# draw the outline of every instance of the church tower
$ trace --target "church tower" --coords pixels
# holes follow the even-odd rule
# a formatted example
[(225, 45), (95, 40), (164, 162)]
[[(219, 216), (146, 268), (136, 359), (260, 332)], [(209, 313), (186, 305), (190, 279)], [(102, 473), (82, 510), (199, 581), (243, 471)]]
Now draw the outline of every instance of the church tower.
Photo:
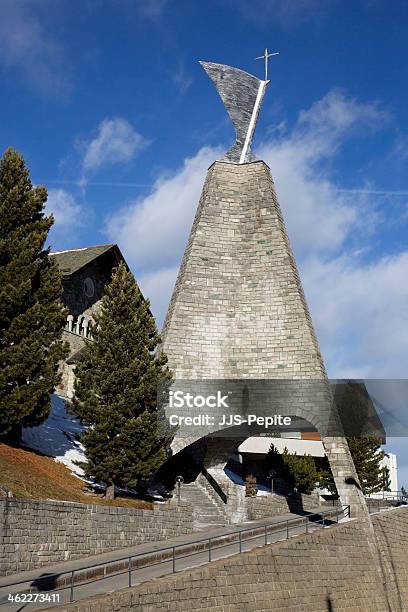
[[(235, 127), (236, 142), (223, 159), (214, 162), (209, 169), (167, 314), (162, 335), (163, 346), (176, 379), (202, 380), (217, 379), (256, 379), (290, 381), (320, 381), (327, 389), (326, 412), (332, 414), (333, 408), (325, 369), (285, 226), (269, 167), (262, 161), (256, 161), (250, 147), (260, 107), (269, 80), (261, 80), (243, 71), (224, 65), (202, 62), (203, 67), (214, 83)], [(350, 505), (354, 516), (364, 514), (367, 510), (346, 440), (337, 429), (334, 435), (325, 427), (320, 433), (342, 504)], [(310, 404), (295, 416), (307, 418), (318, 427), (321, 419), (310, 416)], [(174, 449), (178, 450), (192, 441), (175, 438)], [(227, 445), (224, 460), (219, 454), (219, 441), (217, 454), (221, 466), (231, 449)]]

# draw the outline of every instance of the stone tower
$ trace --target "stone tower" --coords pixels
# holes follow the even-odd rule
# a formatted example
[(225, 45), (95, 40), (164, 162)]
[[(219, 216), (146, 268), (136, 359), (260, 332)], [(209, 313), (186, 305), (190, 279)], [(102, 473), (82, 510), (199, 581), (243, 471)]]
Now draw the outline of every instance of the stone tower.
[[(327, 377), (278, 201), (269, 167), (262, 161), (240, 162), (242, 145), (237, 141), (224, 160), (214, 162), (208, 172), (163, 329), (163, 346), (176, 379), (204, 380), (213, 379), (261, 379), (289, 381), (320, 381), (324, 387)], [(345, 437), (331, 434), (328, 428), (323, 427), (322, 438), (342, 504), (351, 504), (354, 515), (366, 512), (366, 507)], [(206, 464), (210, 468), (224, 465), (234, 444), (221, 439), (206, 451), (217, 456), (216, 463), (207, 455)], [(222, 66), (229, 79), (222, 79), (223, 86), (233, 87), (233, 77), (242, 71)], [(297, 416), (306, 417), (319, 429), (320, 417), (309, 412), (297, 409)], [(178, 451), (196, 440), (175, 438), (174, 449)], [(256, 102), (256, 90), (253, 96), (245, 95), (250, 105)], [(215, 83), (214, 69), (203, 65)], [(328, 391), (326, 408), (328, 414), (332, 409)], [(250, 123), (252, 112), (245, 111)], [(225, 453), (220, 452), (220, 445), (225, 447)], [(257, 116), (259, 106), (252, 111)], [(237, 161), (231, 161), (231, 151)], [(224, 104), (228, 97), (224, 91)]]

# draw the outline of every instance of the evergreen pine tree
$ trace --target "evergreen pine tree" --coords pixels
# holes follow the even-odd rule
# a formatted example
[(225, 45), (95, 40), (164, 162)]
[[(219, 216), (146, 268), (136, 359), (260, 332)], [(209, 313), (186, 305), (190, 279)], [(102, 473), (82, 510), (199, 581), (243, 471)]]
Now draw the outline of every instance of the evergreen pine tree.
[(337, 495), (337, 490), (332, 473), (328, 459), (325, 456), (321, 463), (322, 468), (320, 473), (319, 486), (323, 489), (327, 489), (333, 496)]
[(290, 454), (286, 446), (282, 454), (278, 452), (272, 442), (264, 461), (264, 468), (267, 473), (271, 468), (276, 472), (276, 476), (285, 481), (290, 488), (296, 488), (298, 492), (308, 494), (312, 492), (318, 482), (321, 475), (316, 466), (314, 459), (309, 455), (298, 456), (296, 453)]
[(93, 331), (93, 340), (88, 342), (84, 357), (77, 366), (75, 392), (71, 408), (88, 427), (79, 437), (85, 448), (87, 462), (82, 465), (87, 475), (107, 484), (106, 497), (113, 499), (116, 486), (137, 485), (140, 481), (151, 476), (164, 461), (173, 433), (167, 428), (164, 415), (158, 407), (157, 391), (161, 384), (168, 385), (172, 377), (166, 365), (167, 357), (162, 353), (157, 354), (156, 349), (160, 341), (154, 319), (149, 308), (149, 302), (144, 299), (132, 274), (122, 261), (114, 272), (110, 283), (106, 288)]
[(347, 440), (353, 460), (364, 494), (369, 494), (377, 492), (383, 489), (384, 484), (385, 468), (381, 466), (381, 461), (384, 456), (379, 440), (374, 436), (366, 435), (362, 436), (348, 437)]
[(384, 491), (389, 492), (391, 491), (391, 486), (390, 471), (388, 467), (384, 465), (383, 470), (383, 487), (382, 487)]
[[(387, 468), (381, 466), (381, 461), (384, 456), (379, 440), (376, 436), (370, 435), (360, 436), (346, 437), (355, 468), (364, 494), (366, 495), (380, 491), (387, 485)], [(320, 485), (330, 490), (331, 493), (336, 494), (336, 489), (333, 477), (327, 461), (326, 467), (322, 474)]]
[(58, 381), (58, 361), (66, 356), (66, 349), (61, 338), (66, 315), (60, 301), (62, 289), (60, 273), (56, 262), (48, 256), (49, 251), (43, 248), (54, 217), (44, 215), (44, 206), (48, 195), (44, 187), (33, 187), (23, 158), (12, 149), (8, 149), (0, 161), (0, 435), (18, 437), (22, 426), (31, 426), (39, 424), (47, 418), (50, 408), (50, 395)]
[[(272, 442), (269, 447), (268, 451), (264, 458), (263, 465), (263, 469), (266, 474), (272, 469), (277, 472), (281, 472), (283, 467), (282, 456), (277, 450), (274, 444)], [(279, 477), (283, 477), (280, 473)]]
[(311, 494), (315, 488), (320, 478), (320, 474), (316, 467), (314, 459), (309, 455), (304, 454), (303, 456), (298, 455), (295, 453), (291, 455), (285, 447), (282, 457), (283, 463), (289, 476), (289, 483), (300, 493)]

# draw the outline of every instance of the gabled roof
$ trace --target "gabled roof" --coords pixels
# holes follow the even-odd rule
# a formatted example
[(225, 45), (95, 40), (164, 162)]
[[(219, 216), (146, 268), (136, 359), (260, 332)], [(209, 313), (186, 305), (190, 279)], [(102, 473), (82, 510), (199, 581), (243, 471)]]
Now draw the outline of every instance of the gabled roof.
[(55, 252), (51, 252), (50, 255), (56, 258), (58, 265), (63, 276), (68, 276), (76, 272), (103, 254), (111, 250), (115, 250), (119, 260), (124, 258), (116, 244), (106, 244), (102, 245), (91, 246)]

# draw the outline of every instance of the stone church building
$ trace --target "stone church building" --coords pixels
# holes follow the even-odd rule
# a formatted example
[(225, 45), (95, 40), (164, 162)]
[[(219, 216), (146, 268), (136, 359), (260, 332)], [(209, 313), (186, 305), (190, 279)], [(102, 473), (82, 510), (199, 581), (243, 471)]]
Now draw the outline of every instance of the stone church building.
[(119, 247), (115, 244), (107, 244), (71, 249), (50, 253), (50, 257), (55, 257), (61, 272), (63, 288), (62, 301), (68, 312), (63, 338), (69, 345), (69, 354), (66, 360), (61, 364), (62, 374), (62, 380), (56, 391), (61, 397), (72, 398), (73, 394), (74, 376), (75, 365), (85, 346), (85, 339), (91, 339), (94, 316), (98, 311), (105, 288), (110, 281), (113, 269), (124, 259)]

